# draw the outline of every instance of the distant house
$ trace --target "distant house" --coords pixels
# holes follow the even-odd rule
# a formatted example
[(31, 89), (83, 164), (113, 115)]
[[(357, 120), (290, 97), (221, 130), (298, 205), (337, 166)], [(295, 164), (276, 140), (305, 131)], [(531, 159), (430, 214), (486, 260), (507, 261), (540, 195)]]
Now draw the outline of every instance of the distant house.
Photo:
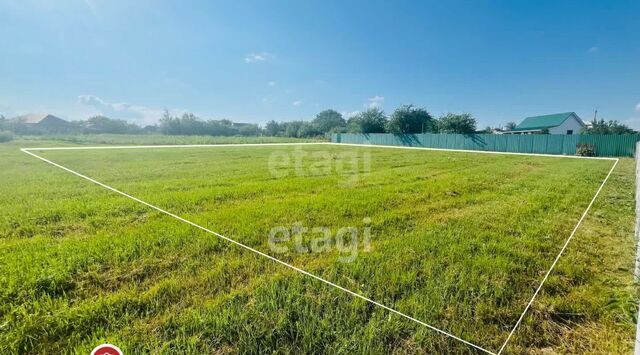
[(27, 126), (30, 130), (37, 131), (52, 133), (64, 133), (68, 132), (73, 129), (73, 125), (69, 122), (58, 117), (48, 114), (30, 114), (28, 115), (20, 116), (16, 118), (17, 121)]
[(560, 113), (547, 115), (528, 117), (526, 118), (512, 130), (504, 132), (504, 134), (540, 134), (544, 133), (555, 134), (562, 134), (571, 135), (580, 133), (585, 124), (575, 112), (567, 112), (565, 113)]

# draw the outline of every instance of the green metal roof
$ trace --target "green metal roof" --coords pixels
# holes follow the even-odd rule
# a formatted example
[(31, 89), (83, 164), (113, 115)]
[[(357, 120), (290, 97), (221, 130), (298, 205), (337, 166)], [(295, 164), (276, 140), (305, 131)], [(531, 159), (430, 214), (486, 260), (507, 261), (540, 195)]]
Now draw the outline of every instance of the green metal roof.
[(575, 114), (574, 112), (566, 112), (564, 113), (559, 113), (547, 115), (528, 117), (523, 120), (513, 131), (536, 130), (546, 129), (558, 126), (563, 123), (566, 119)]

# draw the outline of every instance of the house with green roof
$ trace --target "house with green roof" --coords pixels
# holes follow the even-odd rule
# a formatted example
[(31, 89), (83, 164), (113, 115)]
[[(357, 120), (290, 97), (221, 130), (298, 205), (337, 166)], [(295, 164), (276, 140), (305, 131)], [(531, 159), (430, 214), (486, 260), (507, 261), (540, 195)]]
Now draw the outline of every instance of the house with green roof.
[(564, 135), (580, 134), (585, 124), (575, 112), (566, 112), (564, 113), (560, 113), (538, 116), (527, 117), (511, 131), (503, 132), (506, 134), (542, 134), (546, 133), (551, 134), (566, 134)]

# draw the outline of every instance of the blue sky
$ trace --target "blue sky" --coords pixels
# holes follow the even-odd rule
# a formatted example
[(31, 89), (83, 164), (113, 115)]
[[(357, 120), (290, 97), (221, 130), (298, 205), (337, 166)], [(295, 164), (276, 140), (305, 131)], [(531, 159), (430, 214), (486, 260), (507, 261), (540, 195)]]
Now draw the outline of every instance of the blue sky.
[(477, 118), (481, 127), (519, 120), (530, 115), (574, 111), (587, 121), (596, 107), (603, 118), (616, 119), (640, 129), (640, 2), (636, 1), (337, 1), (196, 1), (0, 0), (0, 112), (7, 116), (35, 112), (52, 113), (68, 119), (84, 119), (97, 113), (141, 123), (154, 123), (165, 107), (175, 113), (193, 112), (205, 118), (227, 118), (238, 121), (263, 123), (269, 120), (309, 119), (322, 109), (333, 108), (348, 115), (375, 105), (389, 112), (402, 103), (424, 106), (435, 115), (451, 112), (470, 112)]

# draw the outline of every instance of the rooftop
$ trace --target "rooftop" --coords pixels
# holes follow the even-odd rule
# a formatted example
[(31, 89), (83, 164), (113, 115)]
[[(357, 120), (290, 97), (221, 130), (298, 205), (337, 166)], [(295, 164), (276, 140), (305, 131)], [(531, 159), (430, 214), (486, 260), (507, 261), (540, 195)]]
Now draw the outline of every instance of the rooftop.
[(577, 118), (578, 116), (573, 112), (567, 112), (563, 113), (559, 113), (546, 115), (527, 117), (512, 131), (524, 131), (539, 130), (546, 129), (558, 126), (564, 122), (568, 118), (573, 115)]
[(30, 114), (19, 116), (17, 118), (20, 122), (32, 124), (36, 124), (42, 121), (46, 118), (52, 118), (56, 120), (59, 120), (64, 121), (64, 120), (55, 116), (49, 114), (43, 113), (39, 113), (37, 114)]

